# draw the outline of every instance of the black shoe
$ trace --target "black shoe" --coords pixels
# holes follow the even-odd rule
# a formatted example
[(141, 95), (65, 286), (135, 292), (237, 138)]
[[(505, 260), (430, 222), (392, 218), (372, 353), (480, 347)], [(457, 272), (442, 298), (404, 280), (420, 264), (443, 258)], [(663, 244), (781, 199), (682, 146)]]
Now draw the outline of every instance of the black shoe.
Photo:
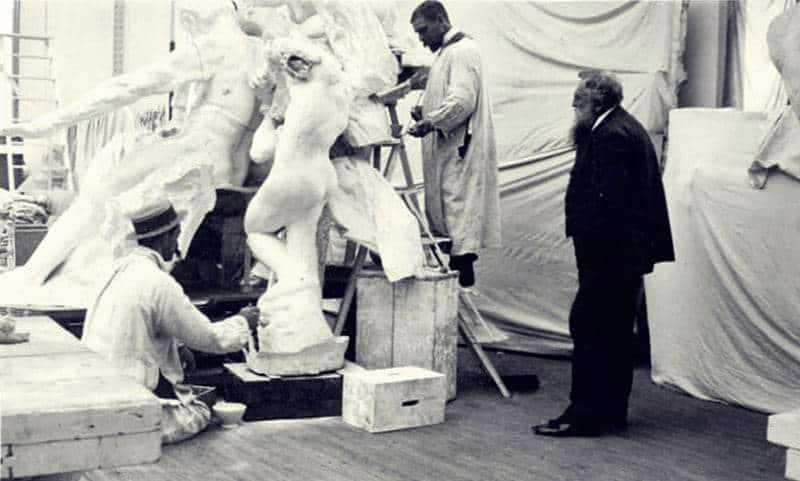
[(610, 424), (613, 429), (617, 431), (625, 431), (628, 426), (627, 415), (622, 417), (618, 417), (612, 420)]
[[(571, 419), (570, 414), (566, 412), (558, 417), (549, 420), (545, 423), (538, 426), (546, 426), (553, 429), (557, 428), (562, 425), (571, 423)], [(537, 426), (532, 426), (530, 427), (535, 430)]]
[(567, 424), (571, 423), (575, 420), (576, 416), (571, 405), (563, 413), (557, 417), (549, 420), (546, 423), (546, 425), (554, 428), (562, 424)]
[(557, 424), (552, 423), (556, 420), (552, 420), (547, 423), (531, 427), (536, 435), (552, 437), (596, 437), (615, 433), (617, 431), (611, 424), (588, 422), (568, 422)]

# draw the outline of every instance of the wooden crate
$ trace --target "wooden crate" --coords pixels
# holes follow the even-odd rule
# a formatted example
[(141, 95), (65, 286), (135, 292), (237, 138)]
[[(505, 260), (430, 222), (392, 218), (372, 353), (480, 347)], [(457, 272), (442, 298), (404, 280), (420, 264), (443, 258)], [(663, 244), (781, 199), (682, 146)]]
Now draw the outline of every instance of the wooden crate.
[(336, 372), (314, 376), (304, 376), (273, 378), (255, 374), (248, 369), (245, 363), (229, 363), (224, 365), (228, 374), (225, 386), (225, 397), (228, 401), (245, 403), (247, 407), (243, 419), (249, 421), (276, 419), (291, 419), (315, 417), (340, 416), (342, 403), (342, 376)]
[(770, 442), (787, 448), (786, 453), (785, 478), (793, 480), (800, 480), (800, 409), (788, 412), (771, 415), (768, 419), (767, 440)]
[(0, 383), (2, 387), (1, 410), (2, 468), (0, 478), (9, 479), (152, 462), (160, 457), (161, 437), (161, 406), (157, 398), (143, 386), (113, 368), (100, 356), (89, 350), (52, 320), (44, 317), (31, 317), (18, 320), (17, 331), (30, 332), (30, 342), (3, 346), (0, 350)]
[(767, 440), (772, 443), (780, 445), (789, 448), (800, 450), (800, 410), (792, 411), (768, 416)]
[(390, 283), (381, 270), (363, 270), (357, 279), (356, 362), (367, 369), (376, 369), (405, 366), (414, 366), (439, 372), (446, 376), (448, 389), (447, 399), (451, 400), (456, 397), (458, 286), (456, 273), (441, 273), (434, 269), (427, 269), (423, 275)]
[(25, 264), (46, 235), (49, 228), (45, 225), (30, 225), (20, 224), (15, 226), (15, 266), (21, 266)]
[(800, 481), (800, 450), (789, 448), (787, 451), (786, 455), (785, 478), (792, 480)]
[(345, 372), (344, 377), (342, 409), (342, 418), (347, 423), (373, 433), (404, 429), (442, 423), (444, 418), (447, 388), (446, 377), (442, 374), (416, 367), (397, 367), (385, 369)]

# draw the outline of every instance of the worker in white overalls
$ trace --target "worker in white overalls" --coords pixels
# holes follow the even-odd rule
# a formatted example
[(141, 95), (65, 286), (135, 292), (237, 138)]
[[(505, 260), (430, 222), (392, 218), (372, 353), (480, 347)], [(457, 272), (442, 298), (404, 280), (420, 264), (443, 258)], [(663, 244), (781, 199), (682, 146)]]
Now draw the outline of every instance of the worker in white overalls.
[(237, 314), (222, 321), (213, 323), (193, 305), (180, 286), (169, 274), (172, 265), (179, 257), (177, 240), (180, 233), (180, 219), (172, 205), (163, 199), (131, 215), (138, 246), (127, 255), (118, 260), (111, 274), (99, 282), (85, 320), (82, 342), (141, 383), (163, 400), (162, 443), (171, 443), (186, 439), (203, 430), (210, 421), (210, 408), (195, 397), (189, 387), (183, 384), (184, 374), (179, 353), (179, 343), (196, 350), (213, 353), (237, 352), (247, 346), (250, 334), (260, 320), (257, 307), (245, 307)]

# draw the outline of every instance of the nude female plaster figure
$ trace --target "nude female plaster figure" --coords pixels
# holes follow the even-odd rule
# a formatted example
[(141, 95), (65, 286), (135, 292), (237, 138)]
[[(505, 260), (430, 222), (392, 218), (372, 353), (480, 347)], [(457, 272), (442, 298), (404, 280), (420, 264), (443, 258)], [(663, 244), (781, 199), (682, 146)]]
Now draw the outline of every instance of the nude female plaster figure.
[[(245, 229), (248, 235), (248, 242), (256, 258), (272, 268), (278, 280), (259, 300), (258, 305), (268, 325), (259, 329), (260, 351), (264, 353), (296, 353), (304, 349), (332, 341), (332, 333), (321, 312), (321, 293), (317, 264), (316, 235), (317, 223), (331, 191), (337, 186), (337, 176), (329, 157), (329, 149), (347, 125), (349, 107), (352, 101), (352, 89), (344, 81), (340, 63), (322, 48), (307, 39), (275, 39), (269, 47), (269, 63), (276, 67), (286, 83), (290, 100), (286, 110), (279, 140), (274, 151), (274, 161), (269, 175), (249, 205), (245, 218)], [(279, 239), (277, 233), (285, 228), (285, 240)]]

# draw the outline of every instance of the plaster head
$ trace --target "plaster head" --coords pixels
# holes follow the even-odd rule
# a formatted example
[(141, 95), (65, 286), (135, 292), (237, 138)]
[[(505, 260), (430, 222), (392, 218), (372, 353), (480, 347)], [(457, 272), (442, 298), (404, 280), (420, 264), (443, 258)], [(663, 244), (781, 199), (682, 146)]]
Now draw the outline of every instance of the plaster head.
[(260, 9), (256, 8), (252, 3), (246, 0), (237, 0), (236, 16), (240, 27), (245, 34), (253, 36), (261, 36), (264, 29), (264, 22), (263, 15), (260, 15)]

